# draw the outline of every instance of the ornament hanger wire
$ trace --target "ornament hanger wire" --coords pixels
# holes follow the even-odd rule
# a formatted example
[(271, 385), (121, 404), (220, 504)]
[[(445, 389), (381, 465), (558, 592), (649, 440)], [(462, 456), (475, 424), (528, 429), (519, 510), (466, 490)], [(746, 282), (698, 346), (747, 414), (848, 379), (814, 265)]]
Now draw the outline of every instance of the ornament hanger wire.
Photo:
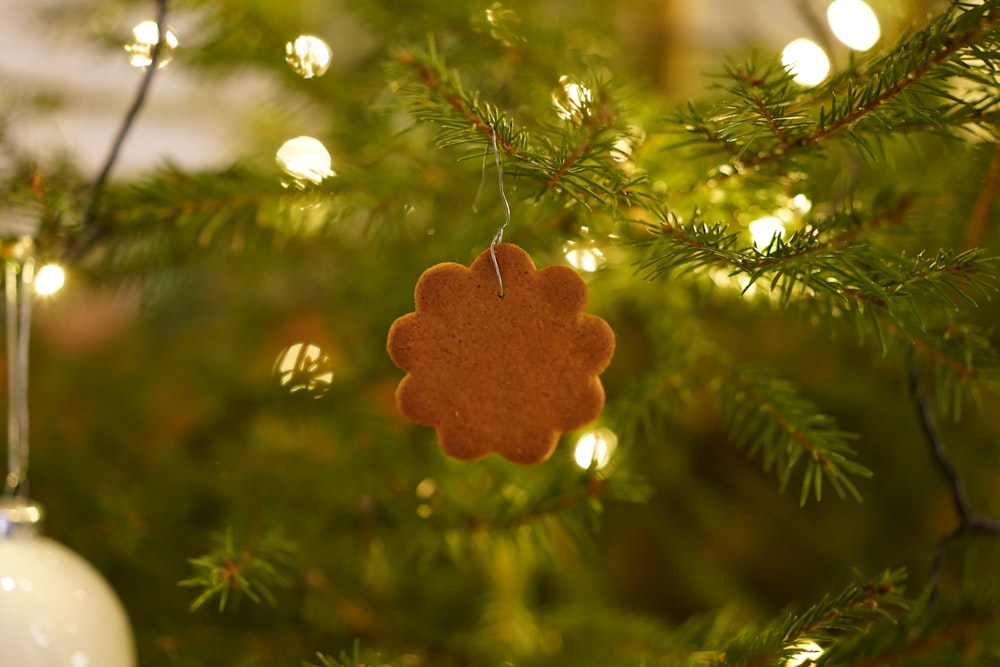
[(480, 199), (486, 183), (488, 163), (488, 158), (491, 146), (495, 161), (498, 183), (499, 195), (504, 207), (505, 215), (504, 223), (498, 228), (490, 243), (490, 254), (497, 278), (499, 298), (504, 298), (505, 293), (500, 269), (495, 250), (496, 246), (502, 242), (504, 233), (511, 221), (511, 212), (509, 203), (504, 190), (503, 172), (496, 130), (491, 125), (490, 141), (483, 153), (481, 182), (473, 203), (473, 211), (477, 213)]
[(8, 255), (5, 261), (6, 347), (8, 370), (8, 415), (7, 424), (8, 446), (8, 469), (4, 481), (4, 497), (27, 497), (28, 441), (28, 367), (32, 295), (31, 291), (34, 275), (33, 243), (30, 237), (22, 237), (7, 249)]

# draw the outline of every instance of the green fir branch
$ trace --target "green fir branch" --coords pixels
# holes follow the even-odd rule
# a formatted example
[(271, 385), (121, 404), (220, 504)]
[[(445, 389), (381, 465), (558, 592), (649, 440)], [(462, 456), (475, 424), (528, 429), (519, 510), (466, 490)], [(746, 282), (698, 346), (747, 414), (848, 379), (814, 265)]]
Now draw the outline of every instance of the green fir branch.
[(290, 572), (295, 545), (276, 533), (266, 535), (250, 547), (237, 547), (231, 530), (227, 530), (224, 534), (215, 536), (215, 548), (204, 556), (188, 559), (193, 571), (192, 576), (179, 582), (179, 586), (202, 589), (190, 606), (190, 611), (195, 611), (211, 600), (217, 599), (219, 612), (225, 611), (238, 594), (256, 603), (266, 602), (273, 607), (276, 603), (274, 588), (289, 588), (292, 580)]
[(471, 144), (481, 146), (495, 135), (498, 147), (508, 157), (517, 161), (530, 161), (524, 153), (528, 143), (528, 135), (497, 107), (483, 102), (478, 93), (467, 92), (458, 72), (447, 68), (435, 45), (433, 38), (429, 38), (426, 52), (400, 51), (395, 56), (396, 67), (390, 68), (390, 73), (398, 82), (397, 94), (415, 119), (439, 126), (438, 147), (447, 147)]
[(514, 175), (530, 178), (540, 186), (539, 196), (558, 187), (568, 196), (586, 205), (587, 200), (594, 200), (609, 208), (615, 208), (617, 198), (628, 190), (629, 177), (613, 165), (610, 152), (615, 140), (628, 132), (621, 126), (610, 85), (607, 81), (587, 82), (590, 97), (574, 104), (571, 117), (560, 125), (537, 127), (530, 133), (512, 120), (498, 107), (482, 100), (480, 93), (467, 91), (459, 73), (447, 67), (432, 41), (425, 52), (404, 51), (397, 54), (389, 73), (397, 82), (397, 95), (407, 110), (416, 120), (437, 127), (437, 148), (472, 146), (478, 151), (495, 136), (498, 149), (512, 162), (508, 171)]
[[(871, 155), (876, 154), (871, 137), (911, 131), (932, 131), (951, 135), (972, 123), (993, 134), (998, 120), (996, 86), (991, 75), (995, 68), (1000, 10), (995, 0), (976, 5), (953, 1), (949, 10), (931, 20), (923, 29), (903, 36), (888, 52), (861, 59), (856, 66), (811, 92), (798, 88), (776, 60), (757, 56), (741, 65), (729, 64), (725, 76), (728, 85), (720, 85), (728, 97), (714, 113), (706, 114), (690, 104), (673, 117), (674, 124), (708, 145), (723, 148), (738, 165), (737, 173), (824, 146), (843, 137)], [(957, 79), (985, 88), (983, 93), (964, 99), (951, 91)], [(971, 66), (973, 59), (984, 64)]]
[(868, 632), (877, 624), (894, 623), (897, 615), (910, 607), (911, 603), (899, 593), (899, 587), (905, 579), (905, 572), (900, 570), (886, 572), (870, 581), (859, 578), (838, 595), (826, 597), (802, 613), (789, 615), (762, 629), (752, 629), (740, 634), (720, 650), (725, 656), (720, 663), (729, 667), (763, 667), (767, 665), (784, 664), (787, 660), (803, 651), (805, 641), (812, 642), (824, 649), (853, 635), (862, 635)]
[(802, 397), (792, 384), (759, 370), (724, 361), (716, 367), (717, 380), (710, 385), (718, 395), (729, 435), (739, 445), (747, 448), (750, 457), (760, 454), (765, 472), (775, 471), (782, 492), (786, 487), (799, 463), (803, 463), (800, 503), (804, 505), (811, 493), (817, 501), (821, 500), (824, 480), (831, 485), (840, 498), (850, 495), (860, 502), (861, 497), (850, 476), (871, 477), (871, 470), (853, 460), (855, 452), (849, 442), (856, 437), (838, 428), (832, 418), (819, 412), (816, 405)]
[(860, 501), (861, 497), (852, 478), (872, 476), (871, 471), (856, 460), (856, 453), (851, 443), (856, 436), (839, 428), (833, 418), (820, 412), (817, 406), (803, 396), (795, 385), (769, 372), (738, 362), (712, 342), (694, 324), (674, 330), (669, 348), (681, 351), (652, 368), (644, 382), (635, 382), (611, 408), (625, 437), (631, 439), (642, 433), (654, 438), (658, 436), (665, 411), (675, 409), (678, 402), (688, 402), (696, 393), (690, 389), (699, 385), (708, 388), (717, 399), (727, 433), (733, 442), (746, 449), (750, 457), (760, 455), (765, 472), (774, 472), (781, 491), (786, 489), (796, 471), (801, 470), (800, 504), (804, 504), (810, 496), (820, 502), (824, 484), (828, 484), (842, 498), (849, 495)]
[(629, 471), (619, 458), (603, 470), (573, 471), (547, 476), (536, 484), (505, 485), (502, 493), (488, 500), (489, 510), (473, 514), (463, 509), (458, 499), (448, 495), (433, 499), (428, 523), (443, 535), (442, 546), (451, 545), (452, 557), (459, 559), (467, 547), (474, 547), (470, 537), (476, 542), (513, 539), (518, 542), (529, 536), (529, 542), (542, 553), (548, 551), (553, 528), (571, 537), (578, 546), (588, 547), (603, 512), (605, 503), (610, 501), (640, 503), (647, 501), (652, 490), (639, 474)]
[(984, 645), (982, 638), (995, 632), (1000, 619), (995, 603), (988, 604), (972, 599), (956, 603), (930, 605), (927, 593), (911, 602), (908, 610), (899, 616), (874, 622), (867, 632), (836, 638), (824, 653), (821, 664), (831, 667), (878, 667), (882, 665), (913, 664), (945, 664), (960, 667), (990, 664), (990, 656), (996, 657), (997, 651), (995, 646)]
[(849, 321), (861, 341), (874, 337), (882, 354), (887, 354), (893, 342), (926, 359), (940, 376), (940, 402), (950, 414), (960, 414), (960, 406), (969, 397), (975, 399), (978, 386), (994, 389), (998, 385), (998, 358), (986, 332), (953, 322), (950, 315), (991, 296), (998, 290), (997, 261), (980, 250), (919, 252), (912, 256), (866, 240), (877, 229), (901, 224), (913, 205), (907, 198), (867, 216), (839, 215), (812, 223), (786, 239), (776, 238), (763, 251), (746, 246), (746, 236), (721, 224), (711, 225), (697, 220), (683, 225), (672, 217), (649, 227), (653, 237), (638, 244), (646, 252), (638, 267), (642, 276), (653, 281), (677, 274), (703, 275), (704, 270), (722, 268), (735, 283), (742, 275), (744, 290), (755, 284), (784, 307), (800, 309)]
[(361, 655), (360, 642), (357, 638), (354, 642), (352, 651), (349, 655), (346, 651), (341, 651), (337, 657), (320, 653), (315, 654), (319, 664), (314, 664), (310, 662), (304, 662), (302, 667), (364, 667), (378, 660), (379, 655), (368, 656), (364, 658)]
[(654, 280), (671, 274), (725, 266), (733, 277), (743, 274), (749, 278), (748, 284), (763, 283), (786, 305), (796, 298), (828, 294), (845, 304), (862, 299), (893, 312), (911, 310), (916, 300), (942, 302), (951, 309), (958, 309), (960, 304), (976, 305), (975, 295), (986, 298), (996, 291), (998, 283), (994, 269), (997, 261), (979, 250), (952, 252), (941, 250), (933, 254), (921, 252), (911, 257), (884, 247), (863, 242), (863, 235), (887, 224), (899, 224), (908, 204), (903, 200), (892, 207), (861, 219), (854, 215), (835, 216), (808, 226), (785, 239), (777, 238), (764, 250), (747, 247), (744, 235), (722, 224), (662, 222), (659, 226), (650, 226), (654, 238), (638, 243), (646, 252), (638, 267), (643, 277)]

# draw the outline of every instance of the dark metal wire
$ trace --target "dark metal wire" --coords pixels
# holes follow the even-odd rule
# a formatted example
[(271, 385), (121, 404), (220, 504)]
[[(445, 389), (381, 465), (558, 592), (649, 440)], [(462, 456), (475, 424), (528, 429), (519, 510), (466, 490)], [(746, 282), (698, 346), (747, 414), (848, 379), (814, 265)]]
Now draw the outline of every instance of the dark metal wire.
[(66, 252), (65, 259), (71, 263), (81, 260), (95, 243), (107, 230), (107, 226), (98, 219), (97, 214), (105, 187), (127, 137), (139, 113), (144, 105), (154, 76), (157, 70), (163, 44), (166, 39), (166, 24), (167, 0), (155, 0), (157, 7), (156, 21), (158, 38), (151, 51), (149, 64), (141, 79), (136, 95), (126, 114), (103, 167), (92, 187), (91, 199), (83, 217), (81, 234)]
[(967, 532), (971, 532), (994, 535), (1000, 535), (1000, 521), (977, 513), (971, 508), (962, 478), (949, 457), (943, 440), (936, 427), (933, 410), (919, 388), (919, 370), (916, 364), (911, 364), (909, 375), (909, 388), (922, 432), (930, 448), (935, 464), (941, 471), (950, 490), (952, 499), (959, 521), (958, 525), (949, 533), (940, 539), (933, 554), (931, 573), (933, 588), (931, 600), (936, 601), (938, 594), (938, 582), (942, 568), (947, 547), (956, 539)]

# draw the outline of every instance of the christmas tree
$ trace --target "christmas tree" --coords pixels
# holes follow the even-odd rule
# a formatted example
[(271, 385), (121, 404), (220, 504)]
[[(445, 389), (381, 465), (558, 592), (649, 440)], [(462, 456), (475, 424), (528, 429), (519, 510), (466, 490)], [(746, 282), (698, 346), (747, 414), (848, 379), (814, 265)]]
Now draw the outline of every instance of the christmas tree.
[[(91, 41), (111, 60), (132, 59), (135, 91), (102, 169), (85, 169), (60, 151), (35, 151), (18, 138), (19, 117), (60, 109), (60, 90), (13, 90), (4, 113), (3, 176), (8, 294), (26, 261), (61, 264), (68, 278), (61, 292), (34, 299), (30, 360), (31, 496), (47, 508), (46, 533), (84, 556), (107, 578), (128, 611), (140, 666), (277, 665), (1000, 665), (1000, 383), (995, 342), (1000, 154), (1000, 1), (725, 3), (578, 0), (277, 2), (91, 0), (32, 10), (32, 20), (60, 26), (51, 39)], [(409, 357), (464, 343), (455, 328), (425, 329), (417, 347), (387, 337), (410, 314), (429, 316), (417, 284), (437, 264), (449, 275), (486, 275), (491, 303), (516, 304), (521, 279), (506, 243), (521, 247), (540, 273), (587, 287), (579, 321), (608, 323), (615, 352), (531, 312), (477, 310), (461, 325), (496, 333), (472, 360), (443, 354), (419, 384), (435, 401), (413, 409), (399, 383), (417, 374)], [(161, 103), (170, 78), (184, 75), (207, 91), (199, 106), (169, 112), (231, 125), (239, 147), (199, 169), (160, 159), (143, 171), (117, 168), (117, 150)], [(459, 420), (477, 446), (492, 436), (501, 455), (450, 447), (437, 421), (417, 418), (441, 406), (473, 410)], [(522, 451), (536, 421), (559, 436), (554, 452)], [(560, 413), (596, 396), (599, 375), (604, 409), (573, 422)], [(444, 321), (461, 308), (446, 284), (436, 311)], [(537, 369), (560, 383), (523, 389)], [(556, 371), (591, 353), (583, 374)], [(741, 37), (724, 37), (713, 11)], [(507, 363), (535, 343), (543, 352)]]

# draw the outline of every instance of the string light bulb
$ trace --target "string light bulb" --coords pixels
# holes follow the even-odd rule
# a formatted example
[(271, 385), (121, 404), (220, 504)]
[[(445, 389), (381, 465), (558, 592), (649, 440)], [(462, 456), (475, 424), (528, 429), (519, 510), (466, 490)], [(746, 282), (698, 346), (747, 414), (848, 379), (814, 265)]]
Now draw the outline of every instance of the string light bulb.
[(326, 42), (318, 37), (311, 35), (300, 35), (294, 40), (286, 44), (286, 61), (295, 73), (307, 79), (322, 76), (328, 70), (332, 57), (332, 50)]
[(588, 115), (588, 108), (592, 101), (592, 93), (589, 88), (577, 82), (567, 75), (559, 77), (559, 86), (552, 94), (552, 100), (558, 117), (563, 120), (571, 120), (575, 117), (580, 117)]
[(783, 238), (786, 231), (783, 222), (778, 218), (774, 216), (766, 216), (761, 218), (756, 219), (749, 223), (748, 228), (751, 235), (754, 247), (759, 250), (766, 248), (774, 241), (775, 237)]
[(586, 470), (592, 467), (598, 470), (605, 468), (609, 463), (618, 443), (617, 434), (606, 428), (600, 428), (583, 433), (577, 441), (574, 451), (574, 459), (579, 468)]
[(289, 175), (293, 177), (295, 184), (301, 188), (305, 187), (307, 182), (316, 185), (320, 184), (325, 178), (334, 176), (335, 172), (331, 169), (332, 163), (331, 156), (323, 144), (317, 139), (307, 136), (300, 136), (287, 141), (277, 150), (276, 159), (279, 166)]
[(782, 51), (781, 60), (783, 65), (796, 83), (806, 87), (816, 86), (825, 80), (830, 70), (830, 61), (824, 50), (812, 40), (801, 38), (789, 43)]
[(572, 241), (568, 241), (563, 246), (563, 251), (566, 258), (570, 265), (581, 271), (588, 272), (594, 272), (604, 267), (607, 263), (607, 259), (599, 248), (591, 245), (586, 245)]
[(812, 201), (805, 195), (800, 193), (794, 196), (790, 202), (790, 206), (797, 212), (803, 215), (809, 212), (812, 207)]
[[(124, 47), (129, 56), (129, 62), (133, 67), (144, 68), (151, 65), (153, 49), (160, 40), (159, 27), (155, 21), (147, 20), (136, 25), (133, 29), (133, 41)], [(177, 47), (179, 43), (176, 35), (171, 28), (167, 27), (165, 31), (164, 43), (159, 52), (157, 62), (158, 69), (164, 67), (172, 60), (173, 52)]]
[(880, 37), (880, 25), (874, 12), (864, 0), (834, 0), (827, 9), (827, 17), (831, 30), (836, 38), (851, 49), (858, 51), (866, 51), (873, 47)]
[(305, 343), (296, 343), (282, 350), (275, 362), (274, 371), (280, 385), (292, 394), (303, 394), (318, 400), (328, 391), (333, 382), (334, 374), (330, 358), (316, 345)]
[(46, 264), (40, 268), (34, 279), (34, 289), (36, 293), (42, 296), (51, 296), (60, 290), (65, 285), (65, 272), (58, 264)]
[(808, 663), (813, 663), (824, 653), (824, 649), (814, 642), (809, 640), (804, 640), (794, 644), (791, 648), (798, 651), (791, 655), (785, 662), (784, 667), (800, 667)]

